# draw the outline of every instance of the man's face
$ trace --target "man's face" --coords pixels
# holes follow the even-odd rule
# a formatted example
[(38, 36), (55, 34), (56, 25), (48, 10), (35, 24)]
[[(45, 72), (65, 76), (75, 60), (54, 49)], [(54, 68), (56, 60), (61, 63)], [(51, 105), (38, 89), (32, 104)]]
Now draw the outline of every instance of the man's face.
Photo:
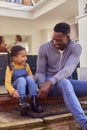
[(64, 33), (58, 32), (53, 32), (52, 41), (54, 45), (57, 49), (64, 50), (67, 46), (69, 39), (69, 35), (68, 34), (66, 35), (62, 34)]

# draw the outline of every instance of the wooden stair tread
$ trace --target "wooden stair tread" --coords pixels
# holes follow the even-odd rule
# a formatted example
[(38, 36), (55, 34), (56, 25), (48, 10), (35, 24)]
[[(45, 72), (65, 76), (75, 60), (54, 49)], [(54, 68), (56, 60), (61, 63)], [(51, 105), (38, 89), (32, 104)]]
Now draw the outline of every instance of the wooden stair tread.
[[(18, 99), (13, 98), (7, 93), (3, 94), (0, 94), (0, 111), (8, 111), (13, 110), (17, 107), (19, 103)], [(60, 95), (60, 97), (47, 97), (47, 99), (45, 100), (41, 100), (40, 98), (40, 103), (45, 105), (46, 104), (51, 103), (55, 103), (53, 102), (58, 103), (63, 103), (63, 99)], [(86, 101), (87, 97), (80, 97), (79, 100), (82, 101)], [(30, 104), (30, 98), (27, 98), (27, 100)]]
[[(14, 98), (13, 98), (7, 93), (3, 94), (0, 94), (0, 111), (8, 111), (13, 110), (17, 107), (19, 103), (18, 99)], [(59, 102), (57, 101), (62, 102), (63, 101), (62, 98), (48, 97), (50, 98), (48, 98), (45, 100), (41, 100), (39, 101), (43, 104), (45, 104), (49, 102)], [(27, 100), (30, 104), (30, 98), (27, 98)]]

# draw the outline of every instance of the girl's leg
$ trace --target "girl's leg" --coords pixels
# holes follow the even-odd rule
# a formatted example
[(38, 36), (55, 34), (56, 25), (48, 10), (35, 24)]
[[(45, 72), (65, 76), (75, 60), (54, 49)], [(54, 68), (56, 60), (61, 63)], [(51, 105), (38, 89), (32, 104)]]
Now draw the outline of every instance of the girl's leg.
[(18, 78), (15, 82), (14, 80), (14, 83), (12, 84), (15, 89), (17, 89), (18, 92), (20, 97), (26, 97), (26, 79), (25, 79), (22, 77)]
[(19, 99), (20, 105), (20, 111), (22, 116), (28, 115), (27, 114), (30, 108), (30, 106), (26, 101), (26, 79), (25, 79), (22, 77), (18, 78), (13, 84), (14, 88), (17, 89), (18, 92), (20, 97)]
[(37, 96), (38, 92), (37, 90), (35, 81), (32, 76), (27, 76), (27, 78), (26, 78), (29, 91), (30, 96), (31, 96), (32, 110), (32, 111), (37, 112), (42, 112), (43, 110), (40, 104), (39, 104)]
[(26, 78), (29, 91), (29, 95), (32, 96), (36, 96), (38, 93), (35, 81), (32, 76), (27, 76)]

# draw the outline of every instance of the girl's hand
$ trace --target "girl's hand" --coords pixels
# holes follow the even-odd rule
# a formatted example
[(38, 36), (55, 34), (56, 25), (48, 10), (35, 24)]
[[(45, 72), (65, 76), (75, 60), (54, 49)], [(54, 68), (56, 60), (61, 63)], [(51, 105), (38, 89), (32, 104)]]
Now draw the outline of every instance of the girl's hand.
[(12, 97), (17, 98), (19, 98), (20, 97), (17, 91), (18, 90), (14, 90), (12, 94)]
[(37, 77), (34, 75), (31, 76), (36, 80), (37, 80)]

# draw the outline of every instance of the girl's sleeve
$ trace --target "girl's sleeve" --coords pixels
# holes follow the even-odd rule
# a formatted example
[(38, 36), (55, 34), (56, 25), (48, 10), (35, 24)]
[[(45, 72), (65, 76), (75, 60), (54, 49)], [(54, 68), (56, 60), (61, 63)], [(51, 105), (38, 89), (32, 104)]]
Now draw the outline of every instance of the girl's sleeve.
[(26, 69), (28, 73), (28, 75), (33, 75), (29, 65), (28, 63), (26, 66)]
[(5, 86), (9, 93), (12, 95), (13, 91), (15, 90), (11, 83), (12, 76), (12, 72), (8, 66), (7, 66), (6, 70), (5, 81)]

